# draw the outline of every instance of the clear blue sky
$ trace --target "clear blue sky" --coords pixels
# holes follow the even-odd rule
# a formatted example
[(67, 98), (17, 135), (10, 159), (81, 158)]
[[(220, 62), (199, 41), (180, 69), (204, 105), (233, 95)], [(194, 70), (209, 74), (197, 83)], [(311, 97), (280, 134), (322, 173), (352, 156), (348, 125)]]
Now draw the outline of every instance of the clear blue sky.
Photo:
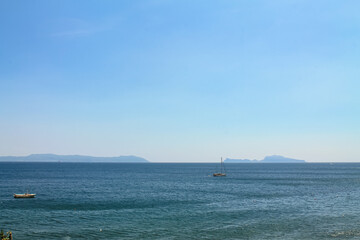
[(25, 155), (33, 153), (76, 154), (99, 156), (137, 155), (153, 161), (194, 161), (201, 162), (218, 161), (220, 157), (260, 159), (267, 155), (277, 154), (309, 161), (360, 161), (360, 1), (310, 0), (200, 1), (119, 1), (93, 0), (75, 1), (59, 0), (27, 1), (1, 0), (0, 8), (0, 155)]

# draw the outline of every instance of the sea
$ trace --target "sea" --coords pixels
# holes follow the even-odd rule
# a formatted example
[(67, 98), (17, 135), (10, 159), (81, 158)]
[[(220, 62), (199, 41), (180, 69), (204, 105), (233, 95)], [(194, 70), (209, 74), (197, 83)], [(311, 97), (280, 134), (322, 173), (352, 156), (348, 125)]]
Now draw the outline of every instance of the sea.
[[(212, 177), (212, 173), (216, 172), (220, 164), (202, 163), (35, 163), (0, 163), (0, 229), (13, 232), (13, 240), (46, 239), (107, 239), (276, 239), (360, 239), (360, 163), (337, 163), (245, 164), (225, 164), (227, 177)], [(23, 193), (27, 191), (37, 194), (35, 199), (13, 199), (13, 193)]]

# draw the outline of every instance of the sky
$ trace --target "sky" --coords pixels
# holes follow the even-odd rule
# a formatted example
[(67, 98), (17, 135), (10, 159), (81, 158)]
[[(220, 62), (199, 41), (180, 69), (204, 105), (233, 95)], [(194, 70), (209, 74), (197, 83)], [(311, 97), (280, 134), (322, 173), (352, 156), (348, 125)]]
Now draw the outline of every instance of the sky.
[(275, 154), (313, 162), (360, 162), (360, 17), (359, 13), (360, 1), (316, 0), (256, 0), (252, 1), (222, 0), (173, 1), (169, 0), (118, 1), (104, 0), (22, 0), (1, 0), (0, 5), (0, 156), (21, 156), (36, 153), (72, 154), (104, 156), (136, 155), (155, 162), (217, 162), (220, 157), (258, 159)]

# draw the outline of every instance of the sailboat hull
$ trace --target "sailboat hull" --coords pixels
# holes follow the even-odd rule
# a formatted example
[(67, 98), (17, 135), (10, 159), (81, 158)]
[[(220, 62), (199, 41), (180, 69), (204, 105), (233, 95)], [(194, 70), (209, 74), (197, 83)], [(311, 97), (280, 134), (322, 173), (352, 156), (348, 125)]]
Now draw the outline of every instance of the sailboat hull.
[(213, 177), (223, 177), (227, 175), (224, 173), (215, 173), (214, 172)]

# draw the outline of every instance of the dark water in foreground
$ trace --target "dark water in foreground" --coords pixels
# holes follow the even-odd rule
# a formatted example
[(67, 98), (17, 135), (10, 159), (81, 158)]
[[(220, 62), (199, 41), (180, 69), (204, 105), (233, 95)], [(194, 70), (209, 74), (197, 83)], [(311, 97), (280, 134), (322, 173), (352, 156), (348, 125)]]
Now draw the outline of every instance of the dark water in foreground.
[[(212, 164), (131, 164), (97, 163), (0, 163), (0, 228), (13, 231), (15, 240), (28, 239), (360, 239), (360, 164), (227, 164), (228, 177), (223, 178), (209, 177), (218, 165)], [(38, 196), (34, 199), (14, 199), (11, 194), (24, 192), (28, 189)]]

